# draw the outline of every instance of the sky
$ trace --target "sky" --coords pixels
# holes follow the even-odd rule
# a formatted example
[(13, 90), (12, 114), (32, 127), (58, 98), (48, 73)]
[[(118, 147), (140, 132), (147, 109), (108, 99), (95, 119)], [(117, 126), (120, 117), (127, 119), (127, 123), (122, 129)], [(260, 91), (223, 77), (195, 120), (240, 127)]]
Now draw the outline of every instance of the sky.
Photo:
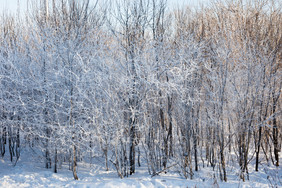
[[(3, 12), (16, 13), (18, 8), (20, 9), (21, 12), (24, 12), (27, 8), (27, 1), (31, 2), (38, 1), (40, 0), (0, 0), (0, 13), (2, 14)], [(206, 3), (210, 0), (168, 0), (168, 6), (171, 7), (179, 6), (194, 5), (196, 6), (200, 4), (198, 3)], [(18, 7), (18, 1), (20, 6)]]

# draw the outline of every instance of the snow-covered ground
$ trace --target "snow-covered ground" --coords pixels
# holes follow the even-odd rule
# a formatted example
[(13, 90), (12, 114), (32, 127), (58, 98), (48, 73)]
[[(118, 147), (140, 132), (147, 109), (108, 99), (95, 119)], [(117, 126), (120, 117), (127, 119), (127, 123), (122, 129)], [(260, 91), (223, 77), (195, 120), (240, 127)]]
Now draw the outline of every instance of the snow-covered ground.
[(120, 187), (124, 188), (128, 187), (132, 188), (169, 187), (227, 187), (225, 188), (234, 187), (281, 187), (282, 173), (281, 167), (277, 169), (268, 167), (262, 167), (259, 173), (250, 168), (250, 181), (243, 182), (239, 180), (235, 169), (229, 171), (228, 179), (227, 183), (220, 182), (220, 180), (214, 178), (212, 169), (207, 168), (201, 168), (199, 174), (195, 174), (195, 179), (191, 180), (187, 180), (175, 173), (161, 174), (152, 178), (147, 173), (146, 167), (137, 167), (137, 173), (129, 177), (122, 179), (119, 178), (114, 170), (109, 171), (105, 171), (102, 165), (98, 163), (91, 165), (84, 163), (79, 163), (78, 173), (79, 179), (78, 181), (73, 180), (72, 172), (68, 169), (67, 163), (62, 169), (59, 169), (58, 173), (53, 173), (52, 169), (45, 169), (43, 163), (36, 157), (30, 154), (30, 155), (25, 154), (18, 162), (16, 166), (13, 166), (9, 161), (9, 156), (6, 156), (2, 159), (0, 159), (0, 187), (7, 188), (34, 187), (36, 188), (43, 187), (102, 187), (115, 188)]

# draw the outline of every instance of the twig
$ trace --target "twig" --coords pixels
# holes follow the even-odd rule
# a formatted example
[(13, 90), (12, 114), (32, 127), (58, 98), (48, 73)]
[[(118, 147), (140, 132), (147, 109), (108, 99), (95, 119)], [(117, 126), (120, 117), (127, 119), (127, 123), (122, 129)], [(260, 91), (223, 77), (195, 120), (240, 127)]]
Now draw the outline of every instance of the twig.
[(151, 177), (153, 177), (160, 174), (161, 173), (172, 167), (177, 165), (178, 164), (174, 164), (166, 168), (151, 175)]

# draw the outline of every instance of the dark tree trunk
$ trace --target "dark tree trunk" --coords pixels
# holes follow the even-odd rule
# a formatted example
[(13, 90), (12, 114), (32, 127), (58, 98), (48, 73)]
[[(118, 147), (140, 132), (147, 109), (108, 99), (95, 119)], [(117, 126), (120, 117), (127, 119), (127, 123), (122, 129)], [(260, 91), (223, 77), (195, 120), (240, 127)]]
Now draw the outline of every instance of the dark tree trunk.
[(77, 166), (76, 151), (76, 147), (77, 146), (73, 145), (73, 176), (75, 180), (78, 180), (77, 171)]
[(193, 139), (194, 149), (194, 153), (195, 167), (195, 171), (198, 171), (198, 160), (197, 145), (197, 138), (194, 132)]
[(259, 156), (261, 144), (261, 138), (262, 132), (262, 128), (260, 125), (259, 130), (259, 135), (257, 148), (256, 155), (256, 160), (255, 171), (258, 171), (259, 160)]
[(0, 139), (2, 141), (0, 143), (2, 144), (0, 146), (1, 156), (4, 157), (5, 153), (6, 141), (7, 137), (6, 134), (7, 136), (6, 127), (4, 127), (3, 130), (1, 137), (2, 136)]
[(57, 160), (58, 162), (57, 155), (57, 147), (55, 150), (54, 164), (54, 173), (57, 173)]
[(279, 164), (279, 150), (280, 152), (278, 144), (279, 132), (277, 125), (276, 117), (275, 119), (274, 117), (273, 124), (273, 138), (274, 150), (275, 166), (277, 166), (278, 168)]
[(134, 120), (133, 120), (130, 130), (130, 152), (129, 156), (130, 168), (130, 174), (131, 176), (134, 172), (135, 174), (135, 129)]

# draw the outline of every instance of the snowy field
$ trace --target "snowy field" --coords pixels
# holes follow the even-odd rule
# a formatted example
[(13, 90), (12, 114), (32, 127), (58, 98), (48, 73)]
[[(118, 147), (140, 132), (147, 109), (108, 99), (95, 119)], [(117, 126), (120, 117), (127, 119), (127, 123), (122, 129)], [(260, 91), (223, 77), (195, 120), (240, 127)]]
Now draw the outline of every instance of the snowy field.
[(200, 170), (193, 180), (187, 180), (183, 178), (177, 173), (173, 173), (161, 174), (152, 178), (148, 173), (146, 167), (138, 167), (136, 174), (123, 179), (119, 179), (115, 170), (105, 171), (102, 165), (103, 162), (95, 161), (95, 164), (90, 165), (86, 163), (79, 163), (78, 168), (79, 181), (75, 181), (73, 178), (72, 171), (68, 170), (68, 164), (65, 164), (57, 173), (53, 173), (52, 169), (45, 169), (44, 164), (39, 158), (31, 154), (24, 154), (15, 166), (8, 162), (8, 155), (0, 159), (0, 187), (6, 188), (21, 187), (86, 187), (100, 187), (115, 188), (119, 187), (126, 188), (132, 188), (169, 187), (227, 187), (225, 188), (234, 187), (282, 187), (281, 181), (282, 179), (282, 171), (281, 167), (277, 169), (273, 168), (261, 167), (261, 171), (257, 172), (250, 168), (250, 181), (243, 182), (239, 180), (235, 169), (228, 172), (228, 182), (226, 183), (220, 182), (219, 178), (215, 178), (212, 169), (208, 168), (200, 168)]

